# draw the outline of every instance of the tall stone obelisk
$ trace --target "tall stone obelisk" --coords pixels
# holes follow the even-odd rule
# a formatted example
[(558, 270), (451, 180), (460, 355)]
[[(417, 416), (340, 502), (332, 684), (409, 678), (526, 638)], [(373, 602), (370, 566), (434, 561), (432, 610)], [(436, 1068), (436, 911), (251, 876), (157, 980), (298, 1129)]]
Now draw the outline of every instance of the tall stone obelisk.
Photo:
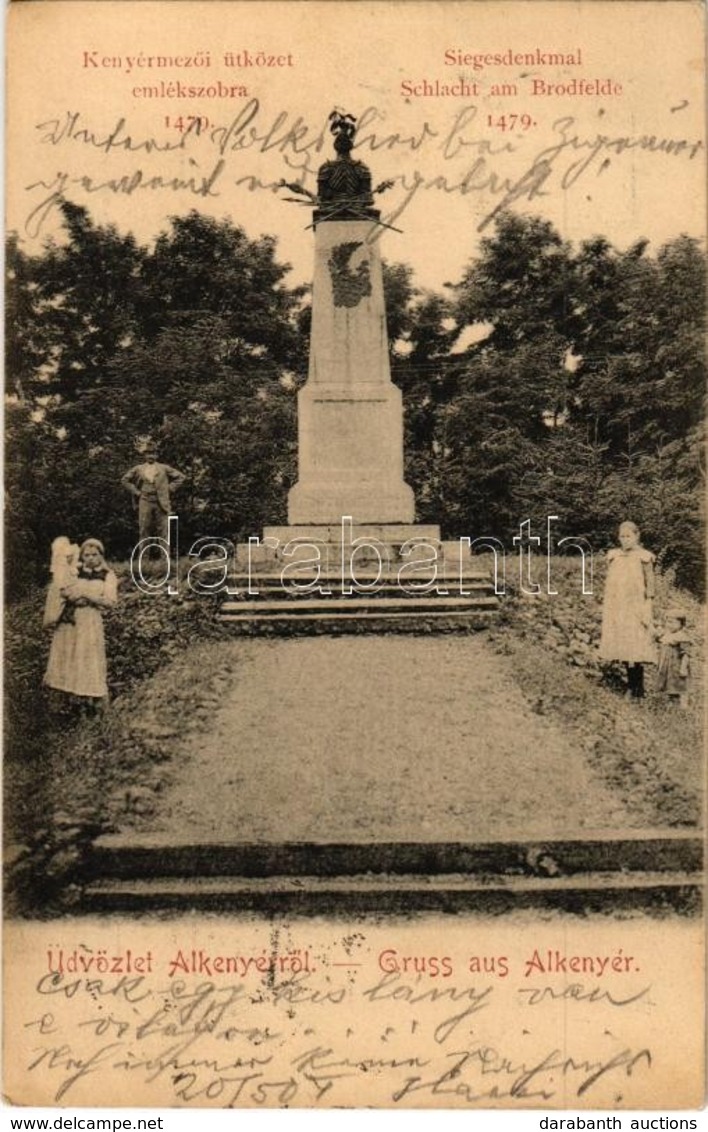
[(403, 425), (401, 392), (391, 381), (382, 275), (378, 238), (381, 232), (379, 214), (374, 205), (370, 170), (360, 161), (352, 159), (354, 120), (348, 115), (334, 114), (332, 126), (336, 159), (325, 162), (319, 170), (314, 226), (315, 230), (315, 267), (313, 284), (311, 341), (308, 379), (298, 396), (299, 479), (288, 495), (288, 521), (291, 527), (340, 524), (343, 516), (351, 516), (354, 524), (412, 524), (415, 506), (413, 492), (403, 479)]

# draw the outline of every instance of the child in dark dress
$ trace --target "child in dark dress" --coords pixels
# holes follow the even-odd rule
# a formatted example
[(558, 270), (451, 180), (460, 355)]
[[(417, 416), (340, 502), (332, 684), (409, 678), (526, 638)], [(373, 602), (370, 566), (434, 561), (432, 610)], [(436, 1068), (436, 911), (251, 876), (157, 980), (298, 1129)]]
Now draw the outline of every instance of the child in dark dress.
[(656, 635), (659, 648), (659, 654), (655, 690), (665, 693), (670, 701), (681, 707), (686, 707), (688, 703), (688, 689), (690, 670), (690, 661), (689, 657), (690, 639), (686, 631), (686, 613), (677, 607), (667, 610), (664, 626)]

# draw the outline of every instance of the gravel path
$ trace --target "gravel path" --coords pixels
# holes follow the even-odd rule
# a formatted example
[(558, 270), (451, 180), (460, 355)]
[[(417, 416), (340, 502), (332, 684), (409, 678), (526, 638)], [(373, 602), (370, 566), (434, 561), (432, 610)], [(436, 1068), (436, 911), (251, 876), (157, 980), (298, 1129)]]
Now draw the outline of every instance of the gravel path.
[(511, 677), (508, 661), (487, 648), (480, 635), (471, 637), (322, 637), (273, 641), (240, 639), (232, 645), (239, 662), (234, 680), (206, 728), (186, 739), (175, 781), (152, 828), (179, 838), (257, 841), (473, 841), (581, 834), (591, 830), (620, 831), (635, 824), (622, 804), (592, 773), (559, 727), (532, 712)]

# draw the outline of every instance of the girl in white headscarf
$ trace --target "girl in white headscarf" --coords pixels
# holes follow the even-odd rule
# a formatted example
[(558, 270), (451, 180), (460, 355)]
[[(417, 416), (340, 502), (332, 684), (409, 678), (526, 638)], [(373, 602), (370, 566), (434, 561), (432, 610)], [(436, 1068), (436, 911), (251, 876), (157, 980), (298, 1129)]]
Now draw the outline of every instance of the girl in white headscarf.
[(82, 699), (96, 706), (108, 696), (106, 655), (102, 616), (102, 611), (115, 604), (117, 597), (117, 579), (105, 562), (103, 545), (98, 539), (87, 539), (79, 549), (78, 575), (60, 588), (60, 595), (65, 607), (54, 626), (49, 659), (44, 681), (48, 687)]

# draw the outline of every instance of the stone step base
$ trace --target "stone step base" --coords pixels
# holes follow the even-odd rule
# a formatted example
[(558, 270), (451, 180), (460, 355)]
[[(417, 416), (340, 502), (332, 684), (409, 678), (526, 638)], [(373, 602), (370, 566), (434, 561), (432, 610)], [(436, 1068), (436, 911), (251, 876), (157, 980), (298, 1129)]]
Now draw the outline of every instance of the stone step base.
[(374, 611), (351, 613), (312, 613), (282, 612), (282, 605), (278, 611), (264, 615), (258, 612), (243, 614), (229, 614), (217, 615), (217, 622), (234, 627), (239, 624), (252, 625), (287, 624), (304, 628), (321, 624), (327, 624), (336, 629), (351, 626), (352, 630), (366, 629), (373, 632), (396, 628), (408, 628), (413, 631), (423, 631), (433, 625), (439, 627), (468, 627), (485, 628), (492, 622), (492, 613), (454, 612), (433, 612), (426, 614), (399, 612), (378, 614)]
[(450, 874), (440, 877), (409, 875), (358, 875), (342, 877), (276, 876), (265, 878), (204, 877), (157, 877), (139, 880), (101, 880), (87, 885), (82, 892), (82, 910), (89, 912), (144, 912), (159, 909), (178, 911), (265, 911), (310, 914), (429, 911), (454, 912), (467, 910), (492, 912), (513, 908), (547, 906), (576, 912), (673, 908), (683, 912), (699, 910), (703, 875), (642, 872), (629, 875), (622, 871), (606, 874), (582, 874), (564, 878), (491, 875), (481, 878)]
[(235, 635), (242, 634), (250, 636), (287, 634), (291, 636), (326, 635), (381, 635), (400, 634), (419, 635), (460, 633), (465, 634), (486, 630), (492, 626), (496, 614), (492, 612), (440, 613), (399, 613), (377, 614), (373, 612), (342, 614), (310, 613), (301, 614), (285, 612), (263, 616), (256, 613), (243, 615), (226, 615), (216, 618), (226, 631)]
[(439, 528), (433, 525), (373, 524), (355, 526), (325, 524), (287, 527), (265, 527), (262, 539), (237, 544), (235, 561), (237, 568), (281, 566), (296, 561), (311, 562), (315, 560), (324, 568), (341, 569), (342, 560), (348, 564), (353, 561), (360, 570), (367, 562), (395, 569), (413, 561), (434, 562), (439, 570), (480, 569), (481, 555), (495, 554), (495, 562), (499, 551), (496, 540), (486, 541), (482, 538), (471, 539), (441, 540)]
[(410, 612), (391, 612), (378, 614), (374, 611), (360, 611), (355, 613), (297, 612), (282, 612), (282, 605), (278, 611), (264, 614), (258, 612), (217, 615), (217, 622), (235, 629), (240, 625), (260, 627), (274, 625), (287, 626), (305, 631), (309, 629), (314, 630), (319, 626), (327, 626), (337, 632), (346, 630), (366, 632), (409, 631), (413, 632), (442, 631), (456, 628), (463, 630), (468, 628), (483, 629), (490, 625), (494, 615), (490, 612), (432, 612), (425, 614)]
[[(426, 573), (421, 567), (413, 573), (405, 572), (401, 578), (400, 567), (379, 572), (371, 569), (357, 569), (353, 575), (342, 575), (341, 569), (328, 569), (323, 567), (318, 571), (309, 569), (305, 563), (295, 569), (294, 563), (290, 563), (275, 571), (271, 566), (254, 567), (252, 572), (228, 572), (227, 584), (245, 592), (248, 588), (249, 583), (283, 588), (295, 581), (299, 584), (310, 583), (325, 584), (335, 587), (345, 584), (376, 585), (383, 588), (387, 586), (401, 591), (404, 586), (433, 584), (438, 585), (472, 587), (493, 590), (493, 581), (488, 573), (465, 565), (461, 571), (459, 564), (439, 564), (436, 574)], [(214, 568), (220, 570), (220, 565)]]
[(703, 842), (700, 830), (584, 832), (582, 837), (514, 838), (484, 842), (288, 842), (180, 841), (172, 834), (109, 834), (95, 840), (83, 864), (84, 880), (141, 880), (148, 877), (192, 877), (271, 878), (276, 876), (329, 877), (392, 874), (437, 877), (448, 874), (484, 879), (490, 876), (560, 878), (571, 878), (585, 874), (627, 874), (654, 873), (697, 874), (703, 869)]
[(484, 591), (465, 596), (438, 593), (434, 596), (424, 597), (401, 594), (391, 598), (381, 594), (349, 596), (313, 597), (284, 590), (254, 600), (224, 601), (217, 616), (219, 622), (232, 625), (240, 623), (270, 623), (308, 625), (327, 624), (331, 627), (348, 624), (371, 631), (378, 631), (405, 622), (421, 627), (425, 624), (441, 626), (444, 621), (464, 623), (481, 617), (489, 620), (499, 609), (499, 598)]
[(383, 613), (397, 613), (463, 612), (496, 610), (500, 604), (495, 596), (453, 596), (440, 594), (434, 597), (399, 596), (395, 598), (375, 595), (360, 596), (324, 597), (291, 596), (285, 591), (279, 600), (264, 600), (224, 601), (221, 607), (221, 615), (231, 615), (243, 613), (256, 613), (263, 615), (270, 613), (282, 613), (285, 604), (293, 613), (330, 613), (335, 614), (373, 612), (379, 615)]
[(701, 909), (703, 841), (698, 831), (660, 831), (588, 834), (585, 839), (508, 840), (485, 843), (177, 843), (168, 835), (108, 835), (96, 840), (83, 864), (81, 909), (86, 912), (169, 910), (266, 911), (311, 914), (469, 910), (494, 912), (527, 906), (548, 906), (584, 913), (590, 911), (674, 908), (687, 913)]
[(289, 599), (316, 599), (321, 596), (348, 599), (356, 597), (370, 598), (392, 597), (405, 601), (419, 599), (442, 597), (484, 597), (493, 595), (493, 589), (487, 583), (455, 579), (440, 579), (430, 588), (403, 589), (396, 581), (379, 583), (369, 589), (365, 580), (360, 578), (354, 583), (342, 583), (341, 578), (328, 580), (324, 578), (295, 580), (291, 577), (275, 581), (265, 581), (255, 574), (249, 581), (245, 579), (241, 585), (229, 581), (227, 587), (221, 593), (225, 601), (234, 596), (238, 601), (266, 597)]

